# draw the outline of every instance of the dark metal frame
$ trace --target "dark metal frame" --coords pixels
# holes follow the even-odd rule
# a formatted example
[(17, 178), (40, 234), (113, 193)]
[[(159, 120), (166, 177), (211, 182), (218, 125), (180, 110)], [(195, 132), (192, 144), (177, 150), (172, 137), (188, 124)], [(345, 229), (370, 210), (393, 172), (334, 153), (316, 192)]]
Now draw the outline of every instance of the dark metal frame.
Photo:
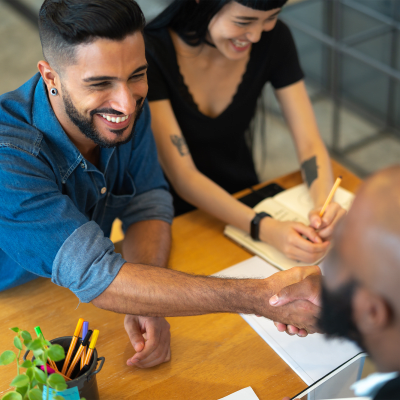
[[(329, 15), (334, 16), (329, 23), (329, 35), (321, 32), (284, 13), (282, 14), (281, 19), (290, 26), (300, 31), (324, 44), (330, 49), (332, 54), (329, 64), (330, 83), (326, 91), (313, 96), (314, 101), (320, 96), (326, 94), (332, 98), (333, 104), (332, 143), (329, 149), (333, 157), (352, 169), (361, 176), (366, 176), (367, 172), (348, 158), (350, 153), (361, 148), (366, 145), (389, 136), (400, 139), (400, 132), (395, 125), (395, 85), (400, 83), (400, 71), (396, 70), (397, 49), (398, 45), (397, 41), (400, 30), (400, 23), (364, 5), (352, 0), (324, 0), (329, 8)], [(383, 128), (370, 137), (363, 139), (344, 148), (340, 147), (340, 122), (341, 106), (347, 106), (368, 120), (372, 120), (376, 123), (376, 119), (360, 107), (345, 100), (342, 96), (340, 88), (341, 77), (341, 65), (343, 55), (349, 56), (382, 73), (390, 79), (388, 97), (389, 110)], [(344, 5), (356, 11), (371, 17), (384, 24), (384, 26), (375, 27), (342, 40), (341, 8)], [(391, 33), (391, 62), (389, 66), (366, 55), (351, 46), (355, 45), (385, 33)], [(304, 6), (305, 1), (291, 6), (292, 8)], [(321, 0), (307, 0), (307, 3), (314, 2)], [(394, 16), (395, 4), (393, 0), (393, 11)]]

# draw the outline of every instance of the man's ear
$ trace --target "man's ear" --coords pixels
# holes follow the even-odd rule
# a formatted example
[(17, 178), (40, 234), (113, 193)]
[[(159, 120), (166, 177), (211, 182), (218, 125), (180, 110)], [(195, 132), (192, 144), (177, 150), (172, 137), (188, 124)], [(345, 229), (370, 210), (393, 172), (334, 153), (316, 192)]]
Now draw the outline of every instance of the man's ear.
[(40, 73), (49, 91), (52, 88), (56, 88), (60, 91), (60, 81), (59, 76), (49, 64), (49, 63), (43, 60), (40, 60), (37, 65)]
[(385, 329), (391, 324), (393, 317), (392, 311), (390, 306), (386, 301), (386, 300), (379, 295), (364, 288), (359, 288), (355, 293), (353, 297), (353, 314), (354, 322), (362, 335), (370, 335), (375, 333), (379, 333)]

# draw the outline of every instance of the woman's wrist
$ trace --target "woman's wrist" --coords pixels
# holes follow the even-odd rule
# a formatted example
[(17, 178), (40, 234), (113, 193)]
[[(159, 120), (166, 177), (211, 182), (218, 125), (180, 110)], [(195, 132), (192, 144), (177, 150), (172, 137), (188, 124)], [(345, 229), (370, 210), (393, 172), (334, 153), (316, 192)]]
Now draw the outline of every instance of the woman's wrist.
[(268, 243), (266, 244), (271, 244), (272, 238), (274, 231), (274, 227), (277, 221), (275, 220), (271, 217), (265, 217), (260, 221), (259, 230), (259, 239), (263, 242)]

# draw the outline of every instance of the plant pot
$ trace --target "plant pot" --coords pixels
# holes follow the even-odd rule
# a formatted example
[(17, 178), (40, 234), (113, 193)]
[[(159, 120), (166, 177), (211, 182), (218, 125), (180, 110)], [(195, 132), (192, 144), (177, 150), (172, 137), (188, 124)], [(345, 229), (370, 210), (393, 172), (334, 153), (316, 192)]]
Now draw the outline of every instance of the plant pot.
[[(63, 393), (68, 396), (68, 400), (79, 400), (82, 396), (87, 400), (100, 400), (98, 389), (96, 375), (102, 368), (105, 361), (105, 357), (99, 357), (95, 348), (90, 363), (89, 370), (82, 375), (67, 382), (66, 382), (68, 389), (63, 392), (58, 392), (59, 395), (63, 396)], [(51, 343), (61, 345), (64, 349), (66, 355), (67, 353), (72, 339), (71, 335), (66, 337), (61, 337), (50, 340)], [(72, 361), (77, 351), (82, 340), (79, 338), (71, 357), (70, 362)], [(71, 375), (72, 378), (77, 375), (80, 369), (80, 362), (78, 362)], [(57, 370), (61, 371), (63, 365), (65, 360), (56, 362)], [(43, 400), (47, 399), (45, 390), (43, 393)], [(25, 360), (29, 352), (28, 350), (23, 357)], [(100, 360), (100, 366), (97, 369), (97, 365)], [(49, 399), (51, 399), (51, 395), (49, 395)]]

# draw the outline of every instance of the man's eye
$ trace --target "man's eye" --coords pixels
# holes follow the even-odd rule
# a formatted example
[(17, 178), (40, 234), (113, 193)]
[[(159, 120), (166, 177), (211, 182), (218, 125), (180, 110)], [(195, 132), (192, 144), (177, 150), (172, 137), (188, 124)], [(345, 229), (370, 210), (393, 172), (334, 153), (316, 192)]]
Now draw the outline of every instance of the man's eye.
[(247, 22), (236, 22), (238, 21), (234, 22), (239, 26), (247, 26), (251, 23)]
[(111, 83), (109, 82), (102, 82), (94, 84), (90, 85), (93, 87), (105, 87), (109, 85)]

